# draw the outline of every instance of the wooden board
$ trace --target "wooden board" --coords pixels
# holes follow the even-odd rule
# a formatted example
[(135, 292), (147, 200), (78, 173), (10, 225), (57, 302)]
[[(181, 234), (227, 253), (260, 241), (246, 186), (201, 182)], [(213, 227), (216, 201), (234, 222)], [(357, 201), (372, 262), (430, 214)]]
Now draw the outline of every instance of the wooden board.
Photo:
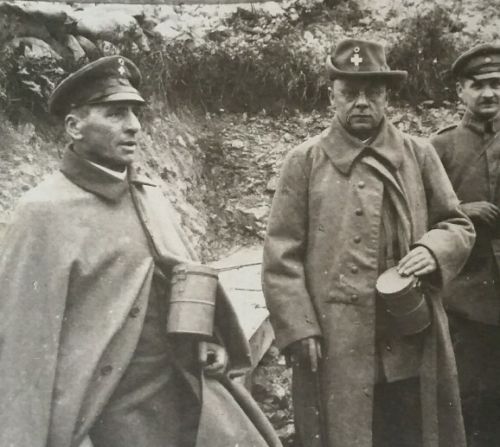
[(274, 333), (269, 321), (269, 313), (266, 306), (261, 286), (262, 246), (256, 246), (238, 250), (231, 255), (210, 265), (219, 270), (219, 278), (227, 292), (236, 312), (245, 334), (250, 343), (252, 354), (252, 363), (255, 367), (260, 361), (274, 339)]

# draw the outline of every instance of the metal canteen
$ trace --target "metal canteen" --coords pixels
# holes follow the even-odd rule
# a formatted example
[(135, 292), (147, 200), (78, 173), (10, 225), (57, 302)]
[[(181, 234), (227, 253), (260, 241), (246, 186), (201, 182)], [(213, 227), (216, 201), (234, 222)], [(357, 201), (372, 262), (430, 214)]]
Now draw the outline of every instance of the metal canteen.
[(419, 333), (426, 329), (431, 324), (430, 310), (425, 295), (418, 278), (414, 276), (403, 277), (397, 271), (397, 267), (392, 267), (380, 275), (376, 284), (376, 290), (385, 303), (386, 309), (392, 320), (398, 333), (402, 335), (411, 335)]
[(216, 293), (218, 281), (217, 271), (210, 267), (201, 265), (179, 264), (173, 268), (172, 272), (170, 300), (167, 321), (167, 334), (189, 334), (204, 337), (211, 337), (213, 334)]

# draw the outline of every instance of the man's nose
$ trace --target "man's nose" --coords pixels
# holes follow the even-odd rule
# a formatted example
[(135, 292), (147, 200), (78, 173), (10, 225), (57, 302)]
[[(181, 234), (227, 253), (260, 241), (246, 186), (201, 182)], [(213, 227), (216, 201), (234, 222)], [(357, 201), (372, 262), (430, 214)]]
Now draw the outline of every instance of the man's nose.
[(488, 98), (490, 98), (494, 96), (495, 94), (491, 86), (487, 86), (482, 90), (481, 95), (482, 96)]
[(355, 102), (355, 106), (360, 107), (366, 107), (368, 106), (368, 102), (366, 94), (364, 90), (360, 90)]
[(129, 110), (125, 123), (125, 128), (127, 132), (136, 133), (140, 131), (141, 129), (141, 125), (139, 120), (136, 114), (135, 114), (133, 110)]

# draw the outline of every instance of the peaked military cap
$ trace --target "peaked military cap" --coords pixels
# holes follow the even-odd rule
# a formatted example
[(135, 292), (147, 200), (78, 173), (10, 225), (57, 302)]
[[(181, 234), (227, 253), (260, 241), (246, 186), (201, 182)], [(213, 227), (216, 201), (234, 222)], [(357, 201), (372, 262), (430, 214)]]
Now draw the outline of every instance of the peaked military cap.
[(54, 90), (49, 100), (49, 112), (57, 116), (64, 116), (74, 107), (89, 104), (96, 104), (121, 101), (129, 101), (144, 105), (145, 101), (137, 90), (141, 82), (141, 75), (139, 70), (133, 62), (122, 56), (115, 55), (101, 58), (84, 66), (64, 79)]
[(381, 79), (393, 83), (400, 83), (406, 79), (407, 75), (407, 71), (397, 70), (391, 70), (387, 64), (384, 46), (377, 42), (355, 39), (344, 39), (336, 47), (333, 53), (327, 57), (326, 66), (330, 79), (343, 78), (350, 79)]
[(495, 77), (500, 77), (500, 44), (487, 43), (476, 46), (460, 55), (452, 65), (452, 71), (455, 76), (463, 76), (468, 77), (472, 76), (476, 79), (485, 79)]

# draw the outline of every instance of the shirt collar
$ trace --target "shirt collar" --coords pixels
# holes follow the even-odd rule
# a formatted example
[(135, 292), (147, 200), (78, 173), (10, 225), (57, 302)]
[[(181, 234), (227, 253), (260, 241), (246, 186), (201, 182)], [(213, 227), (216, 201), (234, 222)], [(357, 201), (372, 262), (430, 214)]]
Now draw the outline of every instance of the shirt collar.
[(347, 175), (350, 171), (354, 162), (365, 150), (371, 149), (378, 155), (388, 162), (397, 170), (403, 161), (402, 147), (404, 142), (402, 134), (390, 123), (384, 118), (381, 124), (378, 132), (374, 139), (364, 142), (349, 134), (339, 121), (337, 117), (335, 117), (329, 129), (320, 140), (319, 144), (329, 157), (334, 165), (343, 173)]
[[(488, 121), (480, 120), (469, 110), (467, 110), (462, 118), (462, 122), (464, 126), (472, 130), (476, 133), (482, 135), (485, 133), (485, 128)], [(500, 113), (490, 120), (491, 124), (492, 131), (494, 134), (500, 131)]]
[(126, 168), (121, 172), (116, 171), (96, 163), (89, 160), (89, 163), (108, 174), (115, 177), (120, 180), (125, 180), (127, 176), (127, 168)]
[(95, 163), (89, 161), (75, 153), (69, 146), (64, 154), (60, 170), (71, 181), (83, 189), (97, 195), (112, 201), (116, 201), (125, 194), (131, 184), (157, 186), (151, 180), (137, 173), (135, 167), (132, 165), (127, 169), (125, 175), (123, 176)]

